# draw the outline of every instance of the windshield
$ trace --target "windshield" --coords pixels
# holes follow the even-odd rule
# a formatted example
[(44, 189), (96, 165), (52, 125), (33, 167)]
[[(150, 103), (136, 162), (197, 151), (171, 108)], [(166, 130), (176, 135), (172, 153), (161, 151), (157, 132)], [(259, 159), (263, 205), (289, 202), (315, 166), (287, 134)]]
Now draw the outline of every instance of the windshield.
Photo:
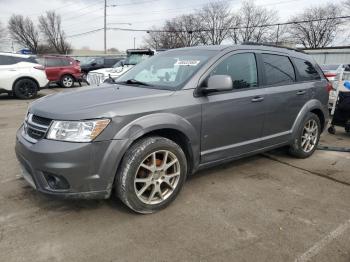
[(136, 85), (136, 81), (142, 82), (144, 87), (172, 90), (180, 89), (210, 58), (218, 52), (206, 50), (180, 50), (178, 51), (169, 51), (155, 56), (139, 64), (125, 74), (118, 78), (118, 82), (126, 82), (129, 80), (135, 80), (132, 82)]
[(113, 65), (113, 68), (117, 68), (123, 66), (124, 63), (125, 65), (125, 60), (121, 60), (119, 61)]
[(145, 60), (151, 56), (150, 54), (134, 53), (132, 53), (127, 56), (127, 57), (124, 64), (127, 65), (135, 65)]
[(337, 70), (338, 69), (340, 65), (339, 64), (337, 65), (322, 65), (320, 66), (323, 71), (328, 70)]

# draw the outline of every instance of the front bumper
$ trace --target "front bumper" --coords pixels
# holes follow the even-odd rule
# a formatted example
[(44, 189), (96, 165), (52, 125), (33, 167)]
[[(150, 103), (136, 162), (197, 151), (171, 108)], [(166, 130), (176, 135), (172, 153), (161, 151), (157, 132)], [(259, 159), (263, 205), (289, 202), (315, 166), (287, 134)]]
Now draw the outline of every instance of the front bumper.
[[(108, 198), (111, 192), (117, 168), (123, 154), (121, 149), (125, 147), (127, 140), (115, 140), (87, 143), (73, 143), (43, 139), (35, 143), (30, 143), (21, 136), (23, 126), (17, 131), (15, 149), (17, 158), (21, 165), (24, 176), (28, 182), (32, 179), (34, 188), (39, 191), (47, 194), (64, 197), (77, 198)], [(64, 189), (53, 189), (47, 179), (48, 175), (53, 175), (59, 177), (63, 177), (68, 183), (69, 187)]]

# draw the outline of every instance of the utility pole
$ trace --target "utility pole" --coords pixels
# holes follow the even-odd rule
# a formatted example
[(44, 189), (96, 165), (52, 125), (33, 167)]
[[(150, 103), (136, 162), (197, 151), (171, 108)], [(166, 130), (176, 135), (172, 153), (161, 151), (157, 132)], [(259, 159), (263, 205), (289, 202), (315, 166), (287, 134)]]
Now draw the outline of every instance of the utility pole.
[(134, 49), (136, 49), (136, 37), (134, 37)]
[(107, 30), (107, 0), (104, 0), (104, 52), (106, 55), (107, 51), (107, 42), (106, 44), (107, 38), (106, 34)]

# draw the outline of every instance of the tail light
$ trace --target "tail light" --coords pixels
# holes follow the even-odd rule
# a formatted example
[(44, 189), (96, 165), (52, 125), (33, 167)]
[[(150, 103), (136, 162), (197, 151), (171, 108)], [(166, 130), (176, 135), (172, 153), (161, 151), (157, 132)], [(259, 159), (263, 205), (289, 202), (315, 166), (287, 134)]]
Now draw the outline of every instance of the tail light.
[(324, 74), (327, 79), (336, 77), (338, 75), (334, 73), (326, 73)]
[(39, 66), (34, 66), (35, 69), (40, 70), (45, 70), (45, 67), (41, 65), (37, 65)]

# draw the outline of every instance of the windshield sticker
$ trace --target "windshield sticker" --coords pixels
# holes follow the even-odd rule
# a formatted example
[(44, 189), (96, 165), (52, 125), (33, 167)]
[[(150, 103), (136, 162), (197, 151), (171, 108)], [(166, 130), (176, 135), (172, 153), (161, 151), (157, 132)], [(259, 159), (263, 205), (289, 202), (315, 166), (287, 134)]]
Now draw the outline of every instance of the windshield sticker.
[(197, 66), (200, 62), (200, 60), (179, 60), (173, 65), (178, 66)]

